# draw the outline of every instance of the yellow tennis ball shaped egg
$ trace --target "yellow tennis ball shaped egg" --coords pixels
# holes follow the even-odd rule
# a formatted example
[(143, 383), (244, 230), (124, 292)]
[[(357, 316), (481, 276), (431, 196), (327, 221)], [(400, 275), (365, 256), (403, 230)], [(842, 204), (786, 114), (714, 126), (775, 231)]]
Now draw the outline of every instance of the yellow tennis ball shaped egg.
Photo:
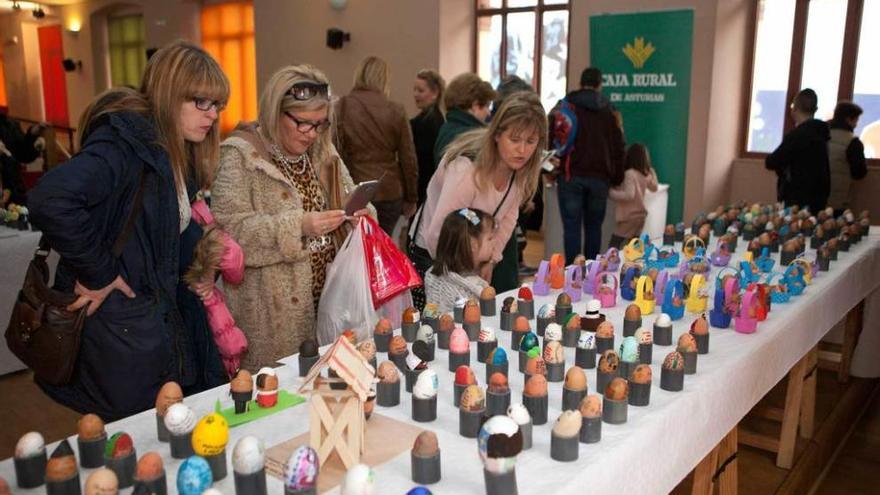
[(211, 456), (219, 454), (223, 452), (229, 440), (229, 428), (227, 422), (224, 417), (217, 413), (211, 413), (202, 418), (198, 423), (192, 433), (192, 444), (195, 454), (202, 456)]

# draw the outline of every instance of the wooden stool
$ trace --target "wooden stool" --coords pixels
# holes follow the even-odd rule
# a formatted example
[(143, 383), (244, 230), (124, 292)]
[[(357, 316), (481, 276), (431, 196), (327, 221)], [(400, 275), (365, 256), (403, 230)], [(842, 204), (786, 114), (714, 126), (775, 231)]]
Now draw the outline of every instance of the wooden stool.
[(695, 468), (692, 487), (692, 495), (712, 495), (717, 481), (719, 488), (719, 495), (736, 495), (738, 479), (737, 468), (737, 427), (734, 427)]
[[(839, 382), (844, 383), (848, 382), (852, 356), (862, 329), (864, 314), (864, 299), (846, 314), (844, 325), (844, 338), (839, 351), (834, 349), (824, 349), (819, 351), (819, 365), (821, 369), (825, 369), (837, 372)], [(832, 344), (834, 348), (839, 347)]]
[(814, 430), (816, 387), (816, 377), (818, 358), (818, 346), (810, 350), (791, 370), (788, 375), (788, 383), (784, 408), (779, 408), (759, 405), (754, 408), (751, 414), (781, 423), (781, 431), (778, 438), (753, 432), (743, 429), (739, 432), (739, 441), (745, 445), (777, 453), (776, 466), (789, 470), (793, 465), (795, 446), (799, 426), (801, 437), (808, 439), (812, 438)]

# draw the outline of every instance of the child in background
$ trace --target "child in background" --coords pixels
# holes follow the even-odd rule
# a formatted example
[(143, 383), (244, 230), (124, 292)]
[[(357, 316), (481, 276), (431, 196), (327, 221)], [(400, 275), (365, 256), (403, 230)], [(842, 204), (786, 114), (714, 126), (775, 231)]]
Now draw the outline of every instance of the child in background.
[(433, 266), (426, 274), (424, 281), (427, 301), (438, 304), (440, 313), (452, 312), (455, 300), (460, 297), (475, 298), (490, 284), (479, 276), (481, 266), (491, 260), (495, 224), (492, 216), (480, 210), (468, 208), (464, 208), (448, 214), (442, 225)]
[(651, 165), (650, 157), (647, 148), (642, 144), (636, 143), (629, 146), (626, 152), (625, 161), (625, 175), (623, 183), (619, 186), (609, 190), (609, 197), (616, 201), (615, 214), (615, 229), (610, 241), (610, 247), (621, 248), (626, 241), (641, 234), (647, 214), (644, 198), (646, 189), (656, 193), (658, 187), (656, 175)]

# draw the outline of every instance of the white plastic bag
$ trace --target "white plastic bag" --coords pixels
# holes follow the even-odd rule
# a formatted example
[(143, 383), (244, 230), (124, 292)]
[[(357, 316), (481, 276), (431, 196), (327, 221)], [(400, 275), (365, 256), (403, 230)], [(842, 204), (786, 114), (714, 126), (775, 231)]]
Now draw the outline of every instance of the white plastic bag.
[(319, 304), (317, 322), (317, 337), (320, 345), (332, 343), (347, 329), (351, 329), (356, 334), (358, 342), (370, 336), (378, 317), (372, 306), (369, 277), (363, 246), (361, 229), (355, 227), (346, 239), (329, 268)]

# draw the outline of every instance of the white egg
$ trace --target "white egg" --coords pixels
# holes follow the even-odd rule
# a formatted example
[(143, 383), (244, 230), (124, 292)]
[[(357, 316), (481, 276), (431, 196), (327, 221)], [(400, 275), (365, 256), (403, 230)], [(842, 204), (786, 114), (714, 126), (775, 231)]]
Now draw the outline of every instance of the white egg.
[(419, 329), (416, 336), (416, 340), (422, 341), (428, 344), (434, 344), (434, 331), (432, 327), (428, 325), (422, 325)]
[(233, 449), (232, 458), (232, 464), (235, 472), (244, 475), (252, 474), (257, 472), (264, 468), (265, 458), (265, 448), (263, 442), (259, 439), (253, 436), (245, 436), (238, 441)]
[(594, 333), (589, 332), (581, 331), (577, 343), (577, 347), (581, 349), (585, 349), (587, 350), (596, 348), (595, 336)]
[(599, 300), (597, 299), (593, 299), (587, 302), (587, 304), (586, 309), (587, 313), (597, 313), (599, 312), (601, 308), (601, 304)]
[(545, 333), (544, 338), (545, 341), (562, 341), (562, 328), (559, 324), (555, 323), (549, 323), (545, 329)]
[(509, 406), (507, 410), (507, 416), (511, 419), (518, 425), (523, 425), (528, 424), (531, 420), (530, 414), (526, 408), (522, 403), (517, 403)]
[(419, 374), (416, 382), (413, 387), (413, 396), (419, 399), (428, 399), (436, 397), (438, 389), (438, 377), (435, 371), (430, 369), (427, 369)]
[(164, 420), (165, 425), (169, 432), (175, 435), (184, 435), (192, 431), (195, 427), (197, 420), (195, 413), (189, 407), (182, 403), (177, 403), (170, 406), (167, 411)]
[(343, 479), (340, 491), (341, 495), (374, 495), (374, 472), (370, 467), (363, 464), (358, 464), (349, 469)]
[(45, 442), (43, 436), (37, 432), (29, 432), (22, 436), (16, 444), (14, 456), (20, 459), (36, 456), (45, 453)]
[(672, 321), (670, 316), (666, 313), (662, 313), (656, 318), (654, 325), (661, 327), (667, 327), (672, 326)]

